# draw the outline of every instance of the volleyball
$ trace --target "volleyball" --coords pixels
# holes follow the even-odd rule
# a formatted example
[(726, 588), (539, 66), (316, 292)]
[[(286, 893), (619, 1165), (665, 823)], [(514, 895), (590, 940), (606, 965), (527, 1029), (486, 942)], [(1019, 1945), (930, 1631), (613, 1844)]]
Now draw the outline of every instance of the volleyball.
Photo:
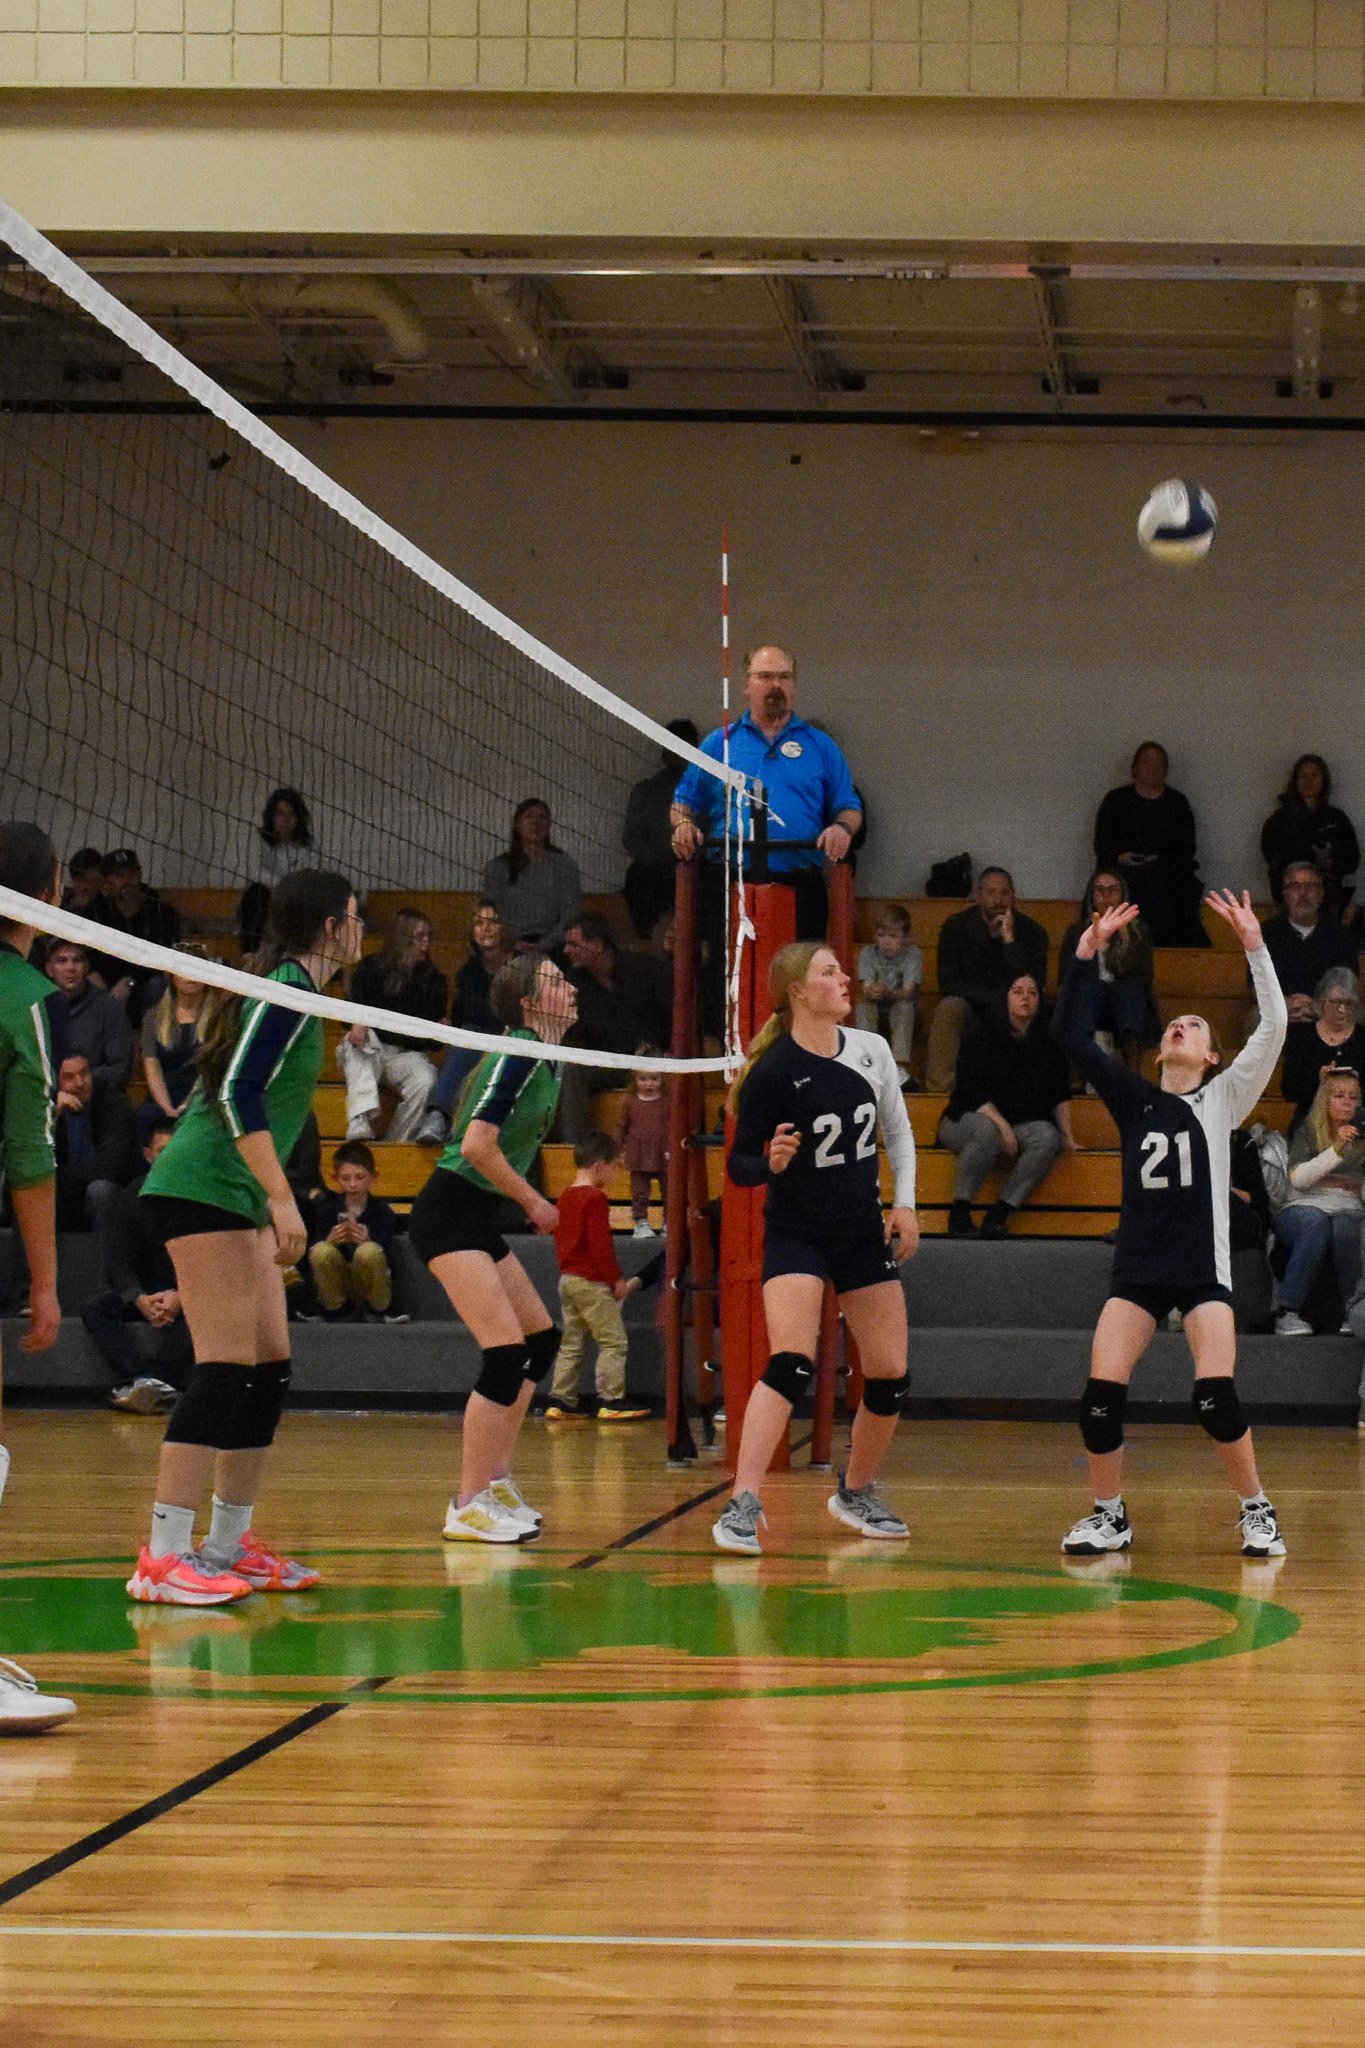
[(1192, 566), (1206, 557), (1217, 531), (1217, 508), (1210, 494), (1199, 485), (1189, 480), (1169, 479), (1152, 490), (1138, 518), (1138, 540), (1149, 557), (1163, 564), (1180, 567)]

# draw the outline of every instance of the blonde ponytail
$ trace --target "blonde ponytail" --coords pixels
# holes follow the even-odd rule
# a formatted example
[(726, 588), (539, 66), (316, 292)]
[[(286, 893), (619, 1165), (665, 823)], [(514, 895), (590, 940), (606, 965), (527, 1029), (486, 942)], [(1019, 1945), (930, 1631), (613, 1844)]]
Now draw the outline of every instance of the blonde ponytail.
[(796, 941), (780, 949), (771, 962), (768, 979), (770, 996), (774, 1006), (772, 1014), (749, 1044), (745, 1063), (732, 1086), (727, 1101), (727, 1111), (732, 1116), (737, 1114), (740, 1092), (752, 1068), (779, 1038), (790, 1031), (792, 1018), (790, 997), (792, 988), (805, 980), (818, 953), (832, 950), (825, 941)]

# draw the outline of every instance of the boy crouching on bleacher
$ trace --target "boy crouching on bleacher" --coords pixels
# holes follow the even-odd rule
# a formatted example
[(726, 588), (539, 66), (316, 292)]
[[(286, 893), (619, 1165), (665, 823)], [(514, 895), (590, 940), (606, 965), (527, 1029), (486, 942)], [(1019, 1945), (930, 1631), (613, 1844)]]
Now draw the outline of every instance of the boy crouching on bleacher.
[(593, 1131), (574, 1146), (575, 1179), (558, 1199), (559, 1224), (554, 1234), (560, 1277), (563, 1335), (547, 1407), (547, 1420), (586, 1420), (579, 1398), (579, 1377), (588, 1340), (597, 1344), (597, 1420), (608, 1424), (647, 1417), (649, 1408), (629, 1404), (624, 1387), (628, 1345), (620, 1304), (642, 1284), (622, 1277), (611, 1230), (609, 1206), (605, 1191), (618, 1155), (617, 1142), (605, 1133)]

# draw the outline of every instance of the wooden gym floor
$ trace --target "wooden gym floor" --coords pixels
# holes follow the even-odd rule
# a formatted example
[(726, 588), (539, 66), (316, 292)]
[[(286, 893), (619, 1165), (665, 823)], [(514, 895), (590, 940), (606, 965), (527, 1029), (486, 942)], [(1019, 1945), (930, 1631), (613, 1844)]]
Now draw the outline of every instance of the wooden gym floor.
[(210, 1616), (129, 1607), (121, 1584), (147, 1509), (159, 1425), (111, 1415), (20, 1410), (6, 1417), (15, 1466), (0, 1528), (0, 1648), (79, 1695), (80, 1715), (66, 1732), (0, 1746), (0, 2039), (6, 2047), (311, 2048), (533, 2041), (537, 2047), (945, 2048), (983, 2041), (1082, 2048), (1108, 2038), (1179, 2048), (1357, 2048), (1365, 2032), (1365, 1526), (1356, 1433), (1265, 1430), (1261, 1461), (1292, 1545), (1282, 1569), (1244, 1563), (1208, 1448), (1192, 1427), (1135, 1428), (1128, 1493), (1138, 1538), (1130, 1569), (1064, 1568), (1056, 1543), (1085, 1500), (1075, 1435), (1065, 1426), (921, 1422), (902, 1429), (890, 1478), (913, 1529), (907, 1547), (847, 1541), (823, 1510), (830, 1482), (799, 1468), (773, 1487), (769, 1555), (761, 1562), (719, 1556), (708, 1541), (721, 1469), (664, 1470), (660, 1427), (529, 1431), (521, 1479), (548, 1514), (543, 1544), (513, 1553), (441, 1549), (439, 1522), (459, 1446), (449, 1419), (296, 1414), (286, 1422), (262, 1528), (328, 1570), (319, 1593)]

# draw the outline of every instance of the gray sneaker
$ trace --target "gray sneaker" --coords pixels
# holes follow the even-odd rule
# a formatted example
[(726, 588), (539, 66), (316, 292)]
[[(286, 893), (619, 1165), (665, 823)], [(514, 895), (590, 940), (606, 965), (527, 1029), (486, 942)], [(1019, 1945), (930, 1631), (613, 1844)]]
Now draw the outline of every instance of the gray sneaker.
[(864, 1537), (879, 1539), (903, 1539), (909, 1536), (908, 1527), (894, 1512), (878, 1492), (874, 1482), (857, 1489), (847, 1488), (841, 1472), (838, 1490), (828, 1500), (828, 1511), (834, 1519), (856, 1530)]
[(720, 1517), (713, 1525), (713, 1539), (719, 1549), (755, 1555), (762, 1555), (757, 1530), (765, 1521), (759, 1498), (751, 1492), (742, 1492), (731, 1499)]
[(438, 1109), (427, 1113), (417, 1132), (415, 1141), (419, 1144), (444, 1145), (447, 1141), (450, 1127), (447, 1118)]
[(142, 1376), (111, 1391), (110, 1402), (115, 1408), (142, 1415), (155, 1415), (164, 1413), (174, 1406), (178, 1397), (176, 1389), (160, 1379), (150, 1376)]

